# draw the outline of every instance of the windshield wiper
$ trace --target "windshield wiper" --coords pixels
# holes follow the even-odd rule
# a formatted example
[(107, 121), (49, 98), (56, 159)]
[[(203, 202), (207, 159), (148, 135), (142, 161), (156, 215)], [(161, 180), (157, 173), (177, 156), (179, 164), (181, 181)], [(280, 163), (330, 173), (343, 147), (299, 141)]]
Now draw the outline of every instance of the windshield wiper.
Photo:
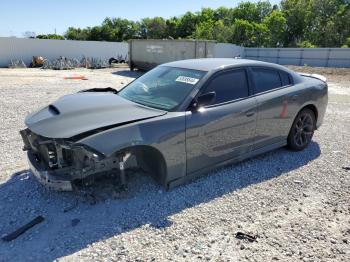
[(163, 110), (167, 110), (168, 109), (166, 105), (164, 104), (156, 103), (148, 100), (138, 99), (137, 100), (141, 102), (139, 103), (143, 103), (147, 105), (152, 106), (152, 105)]
[[(166, 110), (166, 111), (170, 110), (166, 107), (166, 105), (160, 104), (145, 100), (141, 99), (133, 99), (127, 96), (122, 96), (125, 98), (135, 103), (154, 108), (162, 110)], [(161, 106), (163, 105), (163, 107)]]

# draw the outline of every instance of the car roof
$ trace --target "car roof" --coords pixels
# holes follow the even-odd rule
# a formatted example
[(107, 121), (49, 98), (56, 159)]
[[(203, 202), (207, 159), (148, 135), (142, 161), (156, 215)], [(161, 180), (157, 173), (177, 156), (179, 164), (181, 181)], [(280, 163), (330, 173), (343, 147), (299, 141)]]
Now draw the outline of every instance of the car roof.
[(166, 66), (175, 67), (205, 71), (212, 71), (231, 67), (248, 66), (264, 66), (279, 69), (286, 71), (291, 71), (286, 68), (282, 66), (275, 64), (254, 60), (245, 59), (237, 58), (202, 58), (200, 59), (190, 59), (171, 62), (163, 64), (162, 66)]

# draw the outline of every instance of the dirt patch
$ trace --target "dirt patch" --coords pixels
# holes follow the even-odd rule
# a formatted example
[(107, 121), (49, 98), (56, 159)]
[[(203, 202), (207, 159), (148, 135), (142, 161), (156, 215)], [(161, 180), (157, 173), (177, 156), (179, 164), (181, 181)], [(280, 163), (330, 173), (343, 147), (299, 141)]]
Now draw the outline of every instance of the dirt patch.
[(290, 69), (298, 72), (309, 73), (313, 73), (322, 75), (326, 77), (328, 81), (337, 82), (341, 82), (344, 87), (350, 88), (350, 68), (333, 68), (319, 67), (299, 66), (286, 66)]

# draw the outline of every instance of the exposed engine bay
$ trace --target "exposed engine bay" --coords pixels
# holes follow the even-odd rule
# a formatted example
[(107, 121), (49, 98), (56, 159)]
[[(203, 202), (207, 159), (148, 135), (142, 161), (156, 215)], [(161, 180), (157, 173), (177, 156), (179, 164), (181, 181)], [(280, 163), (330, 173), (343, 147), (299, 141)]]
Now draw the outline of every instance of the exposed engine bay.
[(40, 182), (53, 189), (65, 191), (71, 191), (77, 185), (84, 181), (88, 181), (98, 175), (104, 175), (107, 171), (112, 172), (114, 171), (120, 173), (121, 183), (124, 187), (126, 183), (125, 172), (125, 164), (131, 155), (125, 152), (108, 157), (104, 156), (85, 145), (81, 145), (67, 139), (53, 139), (40, 136), (27, 129), (20, 131), (24, 144), (23, 150), (27, 152), (30, 166), (32, 170), (36, 170), (38, 172), (33, 172)]

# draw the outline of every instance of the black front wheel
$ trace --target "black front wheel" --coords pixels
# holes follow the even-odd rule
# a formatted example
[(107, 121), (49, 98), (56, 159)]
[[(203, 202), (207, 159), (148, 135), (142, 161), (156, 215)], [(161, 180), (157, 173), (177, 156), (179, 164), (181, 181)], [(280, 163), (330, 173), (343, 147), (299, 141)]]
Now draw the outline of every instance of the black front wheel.
[(289, 148), (296, 151), (300, 151), (306, 148), (310, 143), (314, 133), (316, 125), (316, 120), (314, 112), (312, 110), (305, 108), (299, 112), (293, 123), (287, 140)]

